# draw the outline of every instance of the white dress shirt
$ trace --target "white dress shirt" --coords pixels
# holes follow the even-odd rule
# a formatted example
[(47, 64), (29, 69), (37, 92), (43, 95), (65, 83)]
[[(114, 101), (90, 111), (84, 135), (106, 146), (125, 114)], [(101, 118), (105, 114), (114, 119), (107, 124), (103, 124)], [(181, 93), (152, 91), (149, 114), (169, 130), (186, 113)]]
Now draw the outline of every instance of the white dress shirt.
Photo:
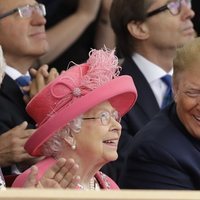
[(14, 68), (7, 65), (5, 69), (5, 73), (9, 76), (14, 80), (15, 80), (21, 76), (24, 75), (30, 76), (29, 71), (28, 73), (28, 70), (26, 74), (22, 74), (17, 70)]
[(165, 72), (162, 68), (155, 64), (151, 62), (139, 54), (135, 53), (132, 57), (132, 58), (137, 65), (140, 70), (145, 77), (151, 88), (154, 94), (160, 108), (161, 108), (164, 96), (167, 89), (167, 87), (166, 85), (160, 78), (166, 75), (167, 74), (172, 75), (173, 71), (173, 69), (168, 73)]

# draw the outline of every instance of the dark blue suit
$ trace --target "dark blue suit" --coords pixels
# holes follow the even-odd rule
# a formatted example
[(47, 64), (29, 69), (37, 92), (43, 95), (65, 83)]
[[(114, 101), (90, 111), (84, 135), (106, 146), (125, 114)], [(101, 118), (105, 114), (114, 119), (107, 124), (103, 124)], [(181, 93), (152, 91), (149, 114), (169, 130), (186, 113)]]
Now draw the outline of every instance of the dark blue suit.
[(124, 168), (125, 174), (120, 181), (120, 185), (122, 188), (141, 189), (200, 189), (200, 141), (192, 137), (185, 128), (178, 118), (176, 111), (175, 104), (172, 104), (162, 111), (140, 131), (137, 134), (134, 138), (125, 169)]

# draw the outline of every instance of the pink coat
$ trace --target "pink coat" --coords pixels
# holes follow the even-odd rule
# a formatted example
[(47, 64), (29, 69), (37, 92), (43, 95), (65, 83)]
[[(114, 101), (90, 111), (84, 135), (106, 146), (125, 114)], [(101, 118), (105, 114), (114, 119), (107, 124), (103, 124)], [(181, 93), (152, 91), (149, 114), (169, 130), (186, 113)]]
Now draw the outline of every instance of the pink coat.
[[(119, 188), (115, 182), (110, 178), (106, 175), (99, 171), (95, 174), (95, 178), (96, 178), (99, 184), (101, 189), (112, 190), (119, 190)], [(38, 174), (37, 179), (40, 180), (43, 175), (52, 165), (56, 163), (56, 160), (52, 158), (47, 158), (37, 163), (36, 165), (38, 168)], [(29, 175), (30, 171), (30, 169), (27, 169), (27, 170), (18, 176), (15, 180), (12, 185), (12, 187), (16, 187), (19, 188), (24, 186), (26, 179), (27, 181), (27, 176)]]

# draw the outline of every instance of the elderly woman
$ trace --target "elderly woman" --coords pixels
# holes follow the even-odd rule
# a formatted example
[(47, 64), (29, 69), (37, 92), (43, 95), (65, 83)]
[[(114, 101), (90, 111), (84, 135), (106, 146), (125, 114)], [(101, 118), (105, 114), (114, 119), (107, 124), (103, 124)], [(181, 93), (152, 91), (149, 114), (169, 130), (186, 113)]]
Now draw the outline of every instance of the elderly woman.
[[(86, 63), (80, 65), (76, 65), (64, 72), (34, 97), (27, 106), (27, 110), (31, 117), (37, 122), (38, 128), (36, 132), (32, 135), (25, 145), (25, 149), (33, 156), (45, 156), (45, 159), (37, 163), (38, 171), (38, 181), (42, 175), (55, 161), (61, 157), (67, 158), (72, 157), (79, 166), (80, 184), (76, 185), (76, 189), (90, 190), (109, 189), (118, 189), (118, 186), (108, 177), (98, 170), (108, 162), (116, 160), (118, 156), (117, 152), (117, 148), (121, 132), (120, 117), (126, 113), (134, 104), (136, 100), (137, 94), (132, 78), (129, 76), (119, 76), (120, 66), (118, 66), (118, 60), (114, 54), (114, 51), (105, 50), (92, 50)], [(22, 187), (29, 173), (29, 169), (17, 178), (13, 185), (15, 187)]]

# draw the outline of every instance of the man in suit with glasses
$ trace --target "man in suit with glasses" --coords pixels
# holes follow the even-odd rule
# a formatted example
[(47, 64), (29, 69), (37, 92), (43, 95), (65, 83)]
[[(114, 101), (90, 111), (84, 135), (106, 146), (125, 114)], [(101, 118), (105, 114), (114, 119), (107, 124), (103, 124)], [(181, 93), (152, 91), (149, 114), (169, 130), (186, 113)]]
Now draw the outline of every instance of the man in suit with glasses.
[[(191, 8), (191, 0), (174, 0), (170, 1), (166, 0), (113, 0), (110, 13), (111, 24), (116, 36), (117, 50), (124, 60), (122, 64), (122, 69), (121, 74), (131, 75), (133, 77), (138, 93), (138, 98), (135, 105), (122, 119), (122, 128), (123, 126), (121, 143), (119, 145), (119, 158), (121, 152), (123, 159), (128, 153), (127, 143), (132, 144), (131, 139), (124, 139), (122, 138), (133, 136), (143, 127), (162, 109), (172, 100), (171, 83), (170, 78), (173, 72), (173, 58), (175, 55), (176, 49), (194, 38), (194, 30), (191, 20), (194, 16), (194, 12)], [(104, 172), (112, 173), (116, 167), (110, 165), (110, 170), (106, 168)], [(119, 179), (119, 174), (123, 170), (119, 169), (117, 173), (118, 179), (117, 183), (121, 185), (121, 179)]]

